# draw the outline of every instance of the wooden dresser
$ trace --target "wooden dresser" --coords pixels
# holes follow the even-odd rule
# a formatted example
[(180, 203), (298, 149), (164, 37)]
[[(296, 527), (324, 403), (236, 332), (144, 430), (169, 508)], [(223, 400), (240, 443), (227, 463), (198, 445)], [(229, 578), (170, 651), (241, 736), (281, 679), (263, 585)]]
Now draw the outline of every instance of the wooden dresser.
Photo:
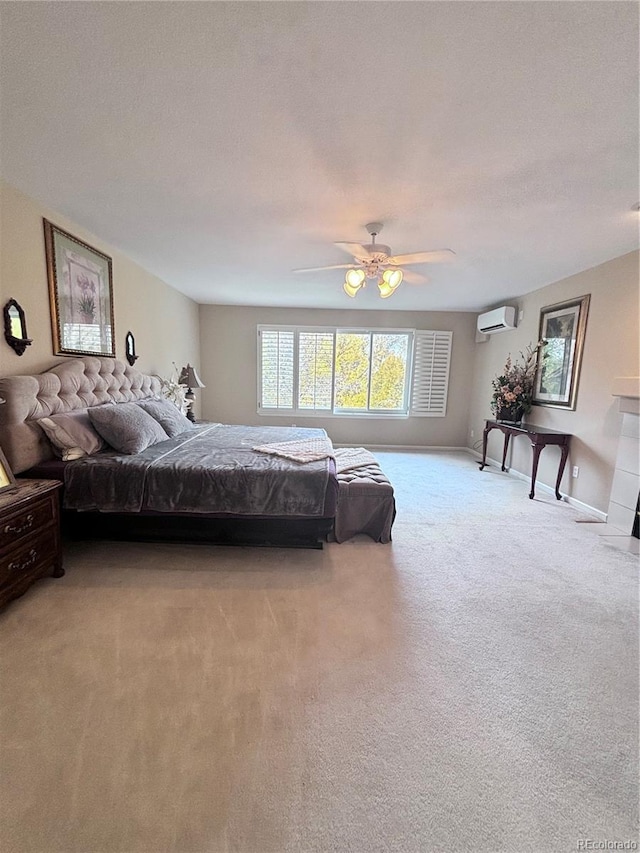
[(59, 493), (62, 484), (57, 481), (19, 479), (14, 489), (0, 492), (0, 606), (23, 594), (33, 582), (47, 575), (60, 578), (63, 574), (60, 526)]

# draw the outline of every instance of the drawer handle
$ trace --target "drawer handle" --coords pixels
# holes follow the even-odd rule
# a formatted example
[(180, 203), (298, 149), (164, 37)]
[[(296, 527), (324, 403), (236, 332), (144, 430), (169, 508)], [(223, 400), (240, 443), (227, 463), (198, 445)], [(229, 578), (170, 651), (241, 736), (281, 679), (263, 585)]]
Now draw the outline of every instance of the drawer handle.
[(9, 524), (5, 525), (4, 529), (4, 533), (21, 533), (29, 529), (33, 526), (34, 518), (33, 514), (29, 514), (23, 523), (19, 525), (13, 525)]
[(36, 549), (31, 549), (28, 555), (24, 561), (20, 562), (16, 561), (9, 564), (8, 569), (11, 571), (22, 571), (28, 568), (33, 565), (37, 561), (38, 555)]

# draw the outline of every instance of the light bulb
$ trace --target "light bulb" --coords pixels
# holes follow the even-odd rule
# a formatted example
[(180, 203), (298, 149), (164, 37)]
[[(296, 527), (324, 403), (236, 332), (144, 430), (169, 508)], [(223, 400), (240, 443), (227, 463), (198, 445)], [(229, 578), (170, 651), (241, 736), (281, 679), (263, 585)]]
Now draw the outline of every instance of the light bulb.
[(403, 272), (399, 269), (386, 269), (383, 274), (383, 281), (389, 285), (393, 290), (402, 282), (403, 278)]
[(346, 274), (345, 278), (345, 282), (353, 287), (358, 288), (363, 284), (365, 277), (365, 273), (363, 269), (350, 269)]

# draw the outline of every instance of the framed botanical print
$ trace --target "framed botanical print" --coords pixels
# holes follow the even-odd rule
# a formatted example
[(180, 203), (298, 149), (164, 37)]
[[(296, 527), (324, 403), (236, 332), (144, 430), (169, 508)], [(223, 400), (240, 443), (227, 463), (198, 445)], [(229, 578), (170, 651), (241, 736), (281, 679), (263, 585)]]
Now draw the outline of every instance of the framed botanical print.
[(16, 480), (6, 459), (1, 449), (0, 450), (0, 492), (16, 487)]
[(54, 355), (95, 355), (115, 357), (112, 270), (111, 258), (44, 219), (45, 244), (51, 309)]
[(533, 401), (535, 405), (551, 406), (574, 410), (576, 405), (579, 377), (583, 352), (590, 295), (585, 295), (575, 299), (542, 308), (540, 313), (539, 340), (543, 340), (544, 344), (539, 351)]

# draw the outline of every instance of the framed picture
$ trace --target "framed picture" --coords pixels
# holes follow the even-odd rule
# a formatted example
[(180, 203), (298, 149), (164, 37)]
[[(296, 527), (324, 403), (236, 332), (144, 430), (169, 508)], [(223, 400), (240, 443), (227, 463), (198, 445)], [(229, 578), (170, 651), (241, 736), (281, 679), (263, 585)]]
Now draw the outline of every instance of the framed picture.
[(8, 489), (14, 488), (16, 485), (16, 480), (3, 453), (0, 448), (0, 493)]
[(578, 384), (583, 351), (590, 295), (585, 295), (575, 299), (542, 308), (540, 316), (539, 339), (545, 342), (539, 351), (533, 402), (538, 405), (551, 406), (574, 410), (576, 406)]
[(115, 357), (112, 275), (112, 261), (109, 257), (44, 219), (44, 227), (48, 280), (50, 294), (54, 355), (95, 355)]

